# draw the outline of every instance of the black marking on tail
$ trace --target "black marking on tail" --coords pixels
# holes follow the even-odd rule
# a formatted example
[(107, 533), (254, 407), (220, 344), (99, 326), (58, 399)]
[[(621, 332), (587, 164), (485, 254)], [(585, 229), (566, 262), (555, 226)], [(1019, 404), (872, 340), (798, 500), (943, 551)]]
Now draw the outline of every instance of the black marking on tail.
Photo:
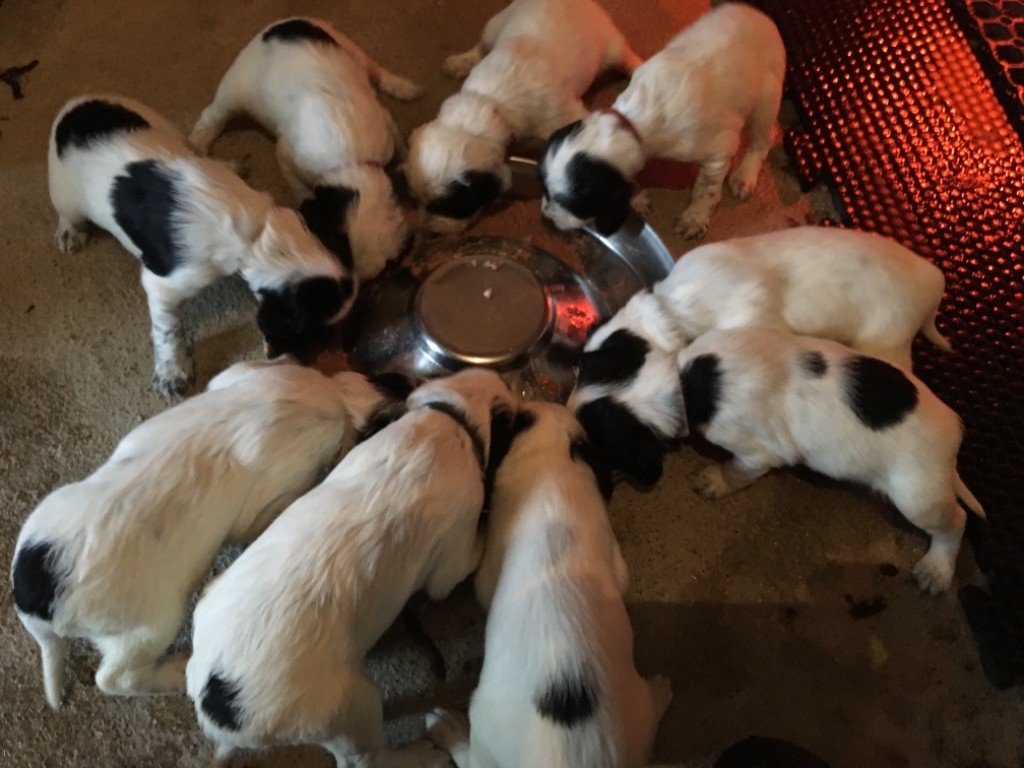
[(690, 360), (680, 376), (687, 422), (691, 429), (707, 424), (713, 419), (718, 409), (722, 391), (722, 373), (719, 356), (713, 354), (703, 354)]
[(55, 129), (54, 136), (58, 158), (62, 158), (69, 147), (85, 149), (94, 141), (109, 138), (118, 133), (127, 132), (149, 128), (150, 124), (142, 116), (122, 105), (99, 99), (93, 99), (81, 103), (69, 110), (62, 116)]
[(874, 431), (880, 431), (898, 425), (914, 410), (918, 402), (918, 393), (915, 386), (901, 370), (881, 360), (865, 356), (855, 356), (846, 361), (845, 366), (848, 376), (845, 389), (845, 398), (856, 416), (865, 426)]
[(21, 614), (37, 617), (46, 621), (52, 621), (57, 597), (61, 589), (62, 573), (57, 570), (58, 553), (49, 542), (35, 542), (22, 547), (18, 552), (15, 559), (12, 573), (13, 595), (16, 607)]
[(273, 25), (263, 33), (262, 38), (264, 42), (278, 41), (288, 43), (308, 42), (326, 44), (338, 48), (338, 44), (328, 32), (321, 27), (305, 19), (290, 19)]
[(239, 685), (227, 681), (217, 673), (212, 673), (209, 678), (201, 696), (201, 708), (208, 718), (219, 727), (226, 730), (237, 731), (241, 728), (241, 708), (237, 700), (240, 690)]
[(536, 702), (536, 706), (540, 715), (566, 728), (570, 728), (590, 718), (597, 709), (598, 699), (597, 686), (585, 675), (578, 670), (573, 670), (550, 682), (547, 688)]

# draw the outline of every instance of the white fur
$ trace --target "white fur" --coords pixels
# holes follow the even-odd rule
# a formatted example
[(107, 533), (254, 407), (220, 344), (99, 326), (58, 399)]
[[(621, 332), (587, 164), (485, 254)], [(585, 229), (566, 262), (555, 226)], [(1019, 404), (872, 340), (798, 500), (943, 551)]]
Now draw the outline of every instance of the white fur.
[[(554, 130), (588, 114), (580, 99), (601, 71), (615, 67), (631, 73), (642, 63), (607, 14), (594, 0), (516, 0), (486, 23), (480, 42), (466, 52), (447, 58), (443, 69), (453, 76), (466, 78), (461, 90), (444, 102), (437, 119), (414, 130), (410, 139), (410, 153), (405, 169), (413, 195), (424, 204), (442, 195), (446, 187), (470, 169), (497, 175), (506, 190), (510, 183), (510, 171), (505, 161), (506, 149), (513, 138), (547, 138)], [(432, 231), (453, 232), (463, 230), (470, 221), (423, 214), (421, 224)]]
[[(512, 394), (496, 374), (475, 368), (417, 389), (408, 400), (410, 412), (355, 448), (321, 485), (288, 508), (217, 581), (199, 603), (194, 617), (193, 655), (187, 669), (188, 689), (204, 732), (216, 743), (218, 754), (280, 742), (320, 743), (335, 755), (339, 765), (411, 765), (414, 757), (385, 751), (380, 695), (363, 671), (363, 658), (415, 591), (422, 588), (435, 600), (444, 597), (477, 567), (484, 547), (477, 525), (484, 494), (482, 472), (467, 432), (451, 417), (426, 406), (442, 402), (462, 410), (479, 431), (486, 452), (493, 406), (513, 406)], [(219, 727), (202, 707), (204, 691), (214, 673), (236, 686), (241, 726), (237, 731)]]
[[(164, 278), (143, 267), (141, 277), (151, 315), (154, 362), (153, 386), (163, 395), (181, 394), (193, 378), (191, 362), (176, 312), (181, 303), (221, 277), (239, 272), (253, 291), (281, 288), (306, 278), (322, 276), (337, 280), (348, 278), (347, 272), (309, 231), (294, 211), (276, 206), (268, 195), (254, 191), (222, 163), (196, 157), (179, 131), (165, 119), (138, 102), (118, 96), (81, 96), (68, 102), (54, 120), (54, 131), (64, 114), (82, 102), (97, 98), (118, 104), (143, 117), (152, 127), (108, 136), (84, 148), (71, 147), (59, 158), (53, 130), (50, 137), (48, 170), (51, 201), (60, 218), (56, 235), (58, 247), (67, 252), (79, 249), (87, 240), (89, 222), (111, 233), (133, 256), (142, 257), (142, 250), (116, 222), (111, 201), (112, 185), (130, 163), (150, 159), (160, 160), (188, 181), (188, 198), (177, 201), (183, 209), (178, 221), (185, 238), (178, 244), (181, 263)], [(336, 316), (342, 317), (351, 306), (351, 298)]]
[[(572, 455), (572, 446), (583, 439), (582, 430), (569, 411), (560, 405), (533, 403), (524, 408), (536, 421), (515, 439), (497, 474), (484, 557), (476, 582), (478, 597), (490, 608), (483, 670), (469, 710), (469, 733), (458, 717), (441, 711), (428, 718), (432, 738), (451, 752), (458, 768), (516, 768), (520, 766), (549, 766), (553, 768), (592, 768), (596, 766), (641, 767), (648, 760), (658, 723), (672, 697), (667, 679), (657, 678), (649, 682), (640, 677), (633, 664), (633, 635), (622, 594), (628, 584), (628, 574), (591, 469)], [(568, 727), (540, 714), (538, 702), (565, 677), (581, 676), (592, 685), (594, 711)]]
[(414, 83), (383, 68), (354, 43), (323, 20), (295, 16), (322, 28), (337, 42), (337, 46), (306, 42), (262, 41), (263, 33), (283, 20), (273, 23), (258, 34), (241, 52), (222, 79), (212, 103), (202, 113), (190, 136), (190, 143), (205, 154), (233, 115), (247, 113), (278, 137), (278, 161), (298, 200), (308, 197), (316, 185), (348, 187), (359, 192), (346, 217), (346, 231), (352, 243), (355, 270), (362, 279), (375, 277), (405, 244), (407, 233), (406, 219), (394, 195), (391, 183), (383, 168), (403, 147), (402, 137), (390, 114), (378, 100), (373, 86), (399, 99), (419, 98), (422, 90)]
[(744, 3), (722, 3), (671, 40), (665, 48), (637, 69), (629, 85), (613, 105), (639, 132), (642, 144), (610, 113), (598, 112), (585, 119), (582, 126), (562, 143), (545, 162), (545, 185), (549, 193), (543, 204), (544, 213), (561, 229), (578, 229), (584, 224), (554, 198), (571, 197), (574, 184), (566, 170), (572, 158), (581, 153), (609, 163), (627, 179), (632, 179), (650, 157), (661, 157), (701, 165), (689, 205), (678, 218), (674, 229), (689, 238), (704, 237), (711, 214), (721, 198), (722, 186), (746, 130), (746, 149), (729, 181), (732, 192), (745, 200), (755, 188), (761, 166), (771, 146), (780, 104), (785, 67), (785, 50), (777, 28), (767, 16)]
[[(689, 424), (711, 442), (733, 452), (735, 459), (723, 466), (712, 466), (697, 478), (697, 491), (714, 499), (744, 487), (773, 468), (801, 463), (830, 477), (861, 482), (886, 495), (908, 520), (931, 535), (931, 547), (914, 570), (922, 588), (936, 592), (949, 588), (967, 516), (957, 501), (958, 494), (981, 517), (985, 512), (960, 480), (955, 463), (963, 433), (959, 417), (913, 375), (903, 372), (917, 391), (918, 403), (899, 423), (877, 430), (868, 429), (849, 405), (847, 365), (856, 353), (834, 342), (765, 329), (712, 331), (679, 353), (678, 362), (683, 381), (690, 362), (702, 355), (717, 355), (721, 372), (718, 402), (709, 424)], [(823, 376), (809, 374), (803, 356), (817, 351), (828, 364)], [(691, 397), (684, 384), (684, 400)]]
[(46, 697), (53, 708), (60, 706), (67, 658), (67, 637), (91, 640), (104, 656), (95, 677), (99, 689), (112, 695), (181, 691), (184, 687), (184, 660), (181, 655), (159, 660), (178, 632), (193, 592), (224, 542), (250, 542), (289, 504), (314, 484), (319, 472), (335, 463), (353, 443), (355, 431), (382, 395), (360, 374), (340, 373), (332, 379), (281, 359), (272, 363), (240, 363), (211, 380), (208, 390), (146, 421), (125, 437), (106, 463), (86, 479), (53, 491), (27, 519), (19, 535), (15, 557), (28, 545), (47, 543), (56, 554), (49, 570), (61, 573), (52, 621), (19, 612), (19, 618), (42, 647)]

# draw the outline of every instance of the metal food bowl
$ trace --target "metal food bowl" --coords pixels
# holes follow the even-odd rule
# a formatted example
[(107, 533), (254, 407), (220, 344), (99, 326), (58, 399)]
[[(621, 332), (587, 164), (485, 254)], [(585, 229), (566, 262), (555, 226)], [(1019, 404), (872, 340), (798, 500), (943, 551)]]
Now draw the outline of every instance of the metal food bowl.
[[(530, 243), (526, 231), (521, 239), (469, 235), (431, 239), (420, 244), (372, 283), (366, 284), (348, 330), (350, 360), (356, 369), (369, 372), (396, 371), (421, 377), (449, 374), (468, 365), (488, 366), (501, 372), (511, 387), (525, 397), (565, 402), (575, 383), (575, 362), (592, 326), (611, 317), (635, 293), (666, 277), (674, 262), (669, 251), (653, 229), (632, 211), (622, 229), (609, 238), (588, 229), (578, 233), (559, 233), (574, 254), (573, 265)], [(512, 158), (513, 184), (509, 198), (540, 202), (541, 190), (534, 161)]]

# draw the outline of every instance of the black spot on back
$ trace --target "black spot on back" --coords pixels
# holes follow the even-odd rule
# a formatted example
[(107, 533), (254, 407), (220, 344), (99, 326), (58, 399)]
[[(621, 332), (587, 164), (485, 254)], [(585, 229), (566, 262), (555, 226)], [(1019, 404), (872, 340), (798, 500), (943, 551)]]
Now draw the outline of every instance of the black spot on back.
[(259, 294), (260, 303), (257, 312), (257, 325), (269, 348), (268, 355), (273, 358), (286, 353), (294, 355), (303, 363), (311, 362), (335, 335), (337, 328), (329, 322), (338, 313), (354, 291), (354, 282), (348, 278), (337, 279), (322, 276), (307, 278), (278, 289), (260, 289)]
[(320, 186), (314, 187), (313, 196), (302, 202), (298, 210), (309, 229), (330, 252), (334, 254), (346, 269), (351, 270), (353, 265), (353, 258), (350, 240), (345, 230), (347, 211), (358, 197), (358, 191), (342, 186)]
[(375, 435), (382, 430), (408, 413), (408, 408), (405, 402), (383, 401), (373, 408), (362, 425), (357, 431), (356, 444), (361, 443)]
[(417, 385), (409, 376), (396, 372), (387, 372), (368, 377), (369, 381), (383, 397), (398, 401), (405, 401)]
[(813, 350), (801, 353), (799, 363), (803, 370), (811, 376), (815, 378), (821, 378), (827, 373), (828, 367), (827, 363), (821, 352)]
[(610, 469), (621, 471), (637, 483), (647, 486), (655, 484), (661, 477), (665, 449), (661, 441), (653, 430), (641, 422), (629, 409), (607, 397), (603, 397), (586, 404), (579, 409), (576, 415), (594, 447), (605, 459)]
[(83, 149), (88, 147), (92, 142), (108, 138), (118, 133), (124, 133), (149, 128), (150, 124), (142, 116), (122, 105), (98, 99), (81, 102), (63, 115), (55, 129), (55, 143), (58, 157), (62, 158), (69, 147)]
[(57, 558), (58, 554), (50, 543), (44, 542), (36, 542), (23, 546), (17, 553), (13, 567), (12, 577), (14, 601), (18, 611), (22, 614), (36, 617), (46, 621), (52, 621), (57, 597), (61, 589), (62, 574), (58, 570)]
[(586, 221), (592, 219), (598, 232), (603, 235), (612, 235), (620, 229), (628, 216), (633, 187), (630, 181), (624, 178), (621, 172), (608, 163), (585, 153), (578, 153), (570, 160), (566, 167), (567, 194), (555, 194), (555, 201), (579, 219)]
[(306, 42), (324, 44), (337, 47), (338, 43), (328, 32), (321, 27), (307, 20), (301, 19), (291, 19), (275, 24), (263, 33), (262, 38), (264, 42), (278, 41), (290, 43)]
[(626, 383), (635, 378), (644, 363), (651, 346), (646, 340), (625, 329), (620, 329), (609, 335), (597, 349), (583, 353), (580, 359), (579, 384)]
[(484, 510), (490, 509), (494, 482), (498, 471), (517, 437), (535, 424), (535, 417), (531, 412), (523, 410), (515, 412), (505, 405), (498, 405), (491, 409), (491, 439), (485, 478), (485, 497)]
[(860, 421), (871, 430), (879, 431), (898, 425), (918, 404), (918, 393), (914, 384), (897, 368), (881, 360), (865, 356), (854, 356), (843, 364), (847, 374), (845, 395), (848, 404)]
[(121, 175), (115, 178), (110, 194), (115, 221), (142, 252), (141, 259), (144, 266), (158, 276), (165, 277), (173, 271), (179, 262), (178, 247), (174, 221), (178, 206), (176, 188), (177, 178), (166, 166), (155, 160), (147, 160), (128, 164)]
[(601, 495), (606, 501), (611, 498), (614, 488), (612, 469), (608, 461), (594, 446), (587, 438), (579, 436), (570, 444), (570, 456), (575, 461), (581, 461), (587, 464), (593, 472)]
[(501, 181), (496, 175), (481, 171), (471, 170), (463, 173), (461, 177), (448, 183), (442, 196), (434, 199), (427, 204), (426, 209), (429, 213), (456, 219), (466, 219), (471, 217), (498, 197), (501, 191)]
[(726, 749), (714, 764), (714, 768), (829, 768), (828, 764), (795, 744), (777, 739), (752, 736)]
[(201, 696), (201, 707), (208, 718), (220, 728), (232, 731), (238, 731), (241, 726), (241, 708), (237, 700), (239, 692), (239, 686), (226, 680), (217, 673), (212, 673), (209, 678)]
[(718, 356), (713, 354), (703, 354), (689, 361), (686, 367), (681, 373), (680, 377), (687, 423), (691, 429), (709, 423), (714, 417), (717, 411), (721, 395), (722, 385), (722, 373)]
[(540, 715), (566, 728), (570, 728), (592, 717), (597, 708), (598, 700), (598, 692), (596, 684), (578, 670), (571, 670), (551, 682), (535, 703)]

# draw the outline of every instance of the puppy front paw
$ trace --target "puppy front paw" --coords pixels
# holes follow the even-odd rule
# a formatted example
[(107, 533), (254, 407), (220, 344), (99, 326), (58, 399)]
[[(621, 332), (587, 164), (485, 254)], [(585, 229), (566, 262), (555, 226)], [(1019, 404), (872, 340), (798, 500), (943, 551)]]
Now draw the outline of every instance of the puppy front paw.
[(381, 81), (381, 90), (396, 99), (404, 101), (411, 101), (420, 98), (424, 92), (421, 86), (406, 78), (394, 76)]
[(190, 388), (194, 381), (194, 375), (191, 370), (170, 366), (160, 366), (153, 372), (152, 385), (155, 391), (163, 397), (168, 399), (180, 397)]
[(637, 193), (631, 200), (631, 206), (636, 213), (642, 217), (646, 218), (650, 216), (653, 211), (653, 204), (647, 191), (644, 190)]
[(951, 561), (947, 554), (941, 551), (930, 550), (914, 567), (913, 574), (916, 578), (921, 589), (932, 594), (940, 594), (947, 591), (952, 581), (955, 568), (955, 562)]
[(466, 78), (477, 63), (479, 59), (474, 51), (464, 53), (451, 56), (445, 59), (442, 68), (444, 73), (454, 78)]
[(57, 247), (61, 252), (70, 254), (78, 251), (88, 243), (89, 238), (89, 234), (87, 230), (76, 226), (68, 222), (61, 220), (56, 231), (55, 239)]
[(709, 222), (709, 216), (707, 215), (692, 212), (687, 210), (676, 219), (673, 229), (687, 239), (699, 240), (704, 238)]
[(751, 174), (741, 167), (729, 177), (728, 183), (729, 188), (733, 195), (739, 200), (744, 201), (750, 198), (756, 188), (757, 182), (757, 173)]
[(696, 493), (706, 499), (717, 499), (728, 494), (730, 490), (719, 465), (711, 465), (691, 475), (691, 486)]
[(427, 736), (434, 744), (450, 753), (469, 741), (469, 723), (466, 716), (455, 711), (438, 708), (425, 716), (427, 731)]

